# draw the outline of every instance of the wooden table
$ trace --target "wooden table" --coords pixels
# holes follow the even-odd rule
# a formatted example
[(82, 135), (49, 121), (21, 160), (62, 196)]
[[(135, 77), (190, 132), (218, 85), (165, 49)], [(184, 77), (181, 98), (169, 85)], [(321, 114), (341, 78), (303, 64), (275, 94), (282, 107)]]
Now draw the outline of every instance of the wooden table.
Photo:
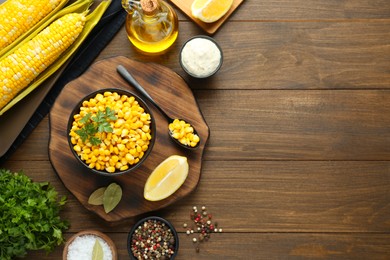
[[(178, 63), (178, 50), (187, 38), (204, 32), (177, 9), (180, 21), (179, 37), (173, 49), (165, 55), (154, 57), (144, 56), (131, 48), (124, 27), (96, 60), (121, 55), (143, 62), (154, 62), (167, 66), (182, 76), (193, 91), (211, 131), (210, 139), (206, 149), (200, 184), (191, 195), (164, 209), (153, 213), (171, 221), (180, 233), (180, 250), (176, 259), (390, 259), (390, 0), (360, 0), (330, 1), (300, 0), (280, 1), (276, 0), (254, 1), (246, 0), (214, 36), (224, 50), (224, 64), (219, 73), (207, 80), (195, 80), (185, 75)], [(85, 229), (95, 229), (105, 232), (116, 242), (120, 259), (128, 259), (126, 244), (127, 233), (137, 219), (111, 226), (84, 208), (63, 185), (54, 171), (48, 157), (49, 120), (47, 116), (23, 144), (2, 167), (17, 171), (22, 169), (36, 181), (50, 181), (61, 195), (67, 195), (69, 200), (61, 215), (72, 223), (65, 237)], [(191, 238), (185, 234), (183, 223), (190, 223), (189, 215), (194, 205), (199, 207), (205, 205), (224, 232), (213, 235), (209, 241), (200, 245), (200, 253), (196, 252)], [(59, 246), (53, 253), (33, 252), (26, 259), (60, 259), (63, 247)]]

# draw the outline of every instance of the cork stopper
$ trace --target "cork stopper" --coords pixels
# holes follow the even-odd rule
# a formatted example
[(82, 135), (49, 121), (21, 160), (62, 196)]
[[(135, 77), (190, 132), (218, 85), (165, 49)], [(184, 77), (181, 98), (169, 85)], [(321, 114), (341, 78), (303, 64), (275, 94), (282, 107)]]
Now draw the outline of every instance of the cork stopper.
[(159, 1), (157, 0), (141, 0), (140, 3), (141, 3), (141, 7), (143, 11), (146, 15), (151, 15), (155, 13), (158, 10), (159, 6)]

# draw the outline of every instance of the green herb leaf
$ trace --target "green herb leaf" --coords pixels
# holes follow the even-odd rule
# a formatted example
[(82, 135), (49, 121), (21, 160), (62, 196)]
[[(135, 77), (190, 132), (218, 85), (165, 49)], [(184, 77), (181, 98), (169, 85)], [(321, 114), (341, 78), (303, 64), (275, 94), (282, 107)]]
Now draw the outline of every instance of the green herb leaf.
[(98, 127), (98, 132), (104, 132), (104, 130), (106, 127), (110, 127), (110, 124), (107, 122), (102, 122)]
[(111, 126), (110, 121), (114, 121), (118, 119), (115, 115), (115, 110), (113, 110), (108, 107), (106, 107), (104, 111), (97, 111), (96, 116), (92, 116), (90, 112), (82, 118), (79, 122), (85, 126), (79, 130), (75, 130), (75, 133), (79, 135), (81, 139), (84, 143), (88, 141), (93, 145), (97, 145), (101, 143), (101, 140), (95, 136), (98, 132), (102, 133), (103, 132), (113, 132), (113, 128)]
[(104, 132), (110, 133), (108, 132), (113, 132), (113, 128), (110, 126), (104, 126)]
[(86, 133), (90, 136), (92, 136), (98, 132), (97, 127), (93, 124), (86, 124), (84, 128)]
[(106, 117), (105, 112), (99, 111), (98, 112), (94, 121), (95, 121), (100, 124), (106, 122)]
[(88, 203), (92, 205), (103, 205), (103, 199), (104, 193), (106, 189), (106, 187), (101, 187), (94, 191), (90, 196), (88, 200)]
[(90, 141), (92, 145), (99, 145), (102, 141), (97, 137), (90, 137), (89, 141)]
[(105, 123), (100, 124), (98, 130), (100, 132), (113, 132), (113, 128), (111, 126), (108, 122), (103, 122)]
[(93, 249), (92, 256), (92, 260), (103, 260), (103, 258), (104, 254), (103, 249), (98, 239), (96, 239), (95, 242)]
[(87, 113), (80, 121), (82, 124), (86, 124), (90, 119), (91, 115), (91, 113)]
[(119, 203), (122, 197), (122, 191), (121, 187), (117, 184), (115, 183), (111, 183), (106, 189), (104, 193), (103, 200), (103, 206), (106, 213), (108, 213), (112, 211)]
[(118, 119), (117, 118), (115, 115), (115, 110), (112, 110), (108, 107), (106, 107), (106, 115), (107, 119), (112, 120), (110, 121), (114, 121)]
[(28, 250), (34, 250), (43, 249), (48, 252), (52, 251), (54, 248), (64, 242), (63, 232), (68, 228), (68, 222), (61, 219), (59, 213), (66, 201), (66, 197), (59, 197), (53, 186), (46, 182), (40, 183), (34, 182), (22, 172), (14, 172), (4, 169), (0, 169), (0, 259), (12, 259), (25, 256)]
[(84, 143), (87, 141), (88, 137), (88, 135), (85, 129), (83, 128), (84, 129), (76, 130), (75, 129), (75, 133), (78, 134)]

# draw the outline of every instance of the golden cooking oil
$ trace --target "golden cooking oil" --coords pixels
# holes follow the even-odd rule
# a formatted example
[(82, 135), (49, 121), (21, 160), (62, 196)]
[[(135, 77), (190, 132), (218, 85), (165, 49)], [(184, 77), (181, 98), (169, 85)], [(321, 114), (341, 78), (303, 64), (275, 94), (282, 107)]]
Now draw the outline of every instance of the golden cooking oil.
[(130, 8), (125, 8), (128, 12), (125, 24), (129, 40), (137, 49), (144, 53), (151, 54), (161, 54), (167, 51), (177, 39), (178, 35), (178, 19), (177, 15), (171, 6), (162, 0), (141, 0), (137, 3), (130, 0), (128, 3), (133, 4)]

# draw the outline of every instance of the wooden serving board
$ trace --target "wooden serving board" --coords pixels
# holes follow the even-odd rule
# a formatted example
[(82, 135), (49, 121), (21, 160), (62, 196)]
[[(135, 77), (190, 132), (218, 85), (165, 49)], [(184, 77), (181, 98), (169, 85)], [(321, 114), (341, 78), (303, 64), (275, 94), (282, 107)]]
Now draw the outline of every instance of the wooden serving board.
[[(67, 84), (58, 97), (49, 114), (50, 122), (50, 131), (49, 154), (50, 160), (55, 170), (65, 186), (80, 202), (87, 209), (94, 212), (109, 223), (117, 222), (163, 208), (190, 194), (196, 187), (200, 179), (203, 153), (209, 137), (209, 129), (203, 117), (191, 90), (183, 79), (171, 69), (157, 64), (137, 62), (122, 56), (118, 56), (94, 63), (82, 76)], [(151, 109), (156, 121), (156, 140), (151, 153), (144, 163), (132, 173), (125, 175), (112, 177), (98, 176), (85, 171), (73, 155), (67, 141), (67, 123), (72, 110), (79, 100), (91, 92), (104, 88), (119, 88), (129, 90), (141, 96), (134, 88), (126, 83), (116, 71), (116, 66), (122, 64), (139, 82), (149, 93), (156, 102), (172, 117), (182, 118), (194, 125), (201, 139), (200, 147), (193, 151), (179, 147), (171, 140), (168, 134), (168, 122), (153, 105), (146, 101)], [(168, 157), (175, 154), (187, 156), (189, 165), (189, 174), (184, 184), (171, 196), (161, 201), (151, 202), (144, 199), (143, 194), (144, 185), (148, 177), (158, 164)], [(123, 194), (122, 199), (116, 208), (108, 214), (105, 213), (102, 206), (94, 206), (87, 203), (88, 199), (91, 193), (98, 188), (109, 185), (112, 181), (122, 186)]]
[(238, 7), (244, 0), (234, 0), (232, 6), (228, 12), (222, 17), (217, 21), (212, 23), (205, 23), (198, 19), (192, 16), (191, 7), (192, 4), (194, 0), (171, 0), (171, 2), (183, 12), (207, 33), (210, 35), (214, 34), (223, 24), (229, 17)]

